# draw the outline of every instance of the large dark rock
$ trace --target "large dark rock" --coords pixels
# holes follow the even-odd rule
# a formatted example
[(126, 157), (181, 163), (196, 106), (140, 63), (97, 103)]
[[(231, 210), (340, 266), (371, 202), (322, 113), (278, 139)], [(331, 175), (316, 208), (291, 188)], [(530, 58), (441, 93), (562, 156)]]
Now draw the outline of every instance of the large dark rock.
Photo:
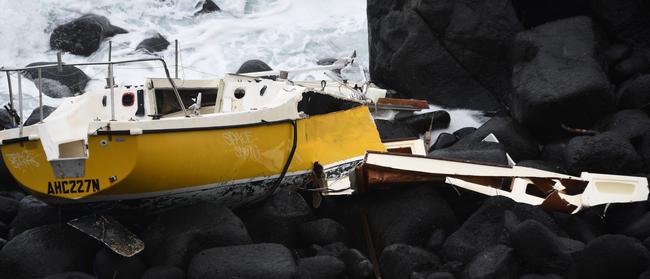
[(547, 129), (538, 128), (559, 128), (560, 123), (573, 127), (582, 127), (593, 122), (596, 117), (613, 110), (615, 106), (614, 97), (611, 91), (608, 79), (598, 59), (597, 42), (592, 21), (586, 17), (576, 17), (543, 24), (533, 29), (519, 33), (516, 38), (514, 48), (513, 85), (515, 89), (510, 106), (513, 117), (524, 125), (537, 127), (542, 137)]
[(463, 278), (471, 279), (510, 278), (517, 278), (518, 270), (519, 266), (515, 259), (515, 256), (512, 248), (504, 245), (495, 245), (497, 246), (490, 247), (482, 251), (474, 257), (474, 258), (465, 268), (463, 274)]
[(619, 108), (630, 109), (639, 109), (649, 105), (650, 103), (650, 74), (645, 74), (630, 80), (621, 85), (618, 91), (618, 104)]
[(569, 172), (574, 174), (578, 174), (583, 171), (600, 173), (621, 174), (636, 173), (643, 165), (642, 159), (637, 153), (634, 147), (627, 139), (615, 132), (606, 132), (592, 136), (581, 136), (575, 137), (568, 142), (565, 152), (566, 167)]
[(159, 52), (167, 49), (170, 44), (168, 40), (160, 34), (158, 32), (156, 35), (145, 39), (139, 43), (136, 47), (136, 50), (144, 50), (150, 53)]
[(314, 244), (325, 245), (340, 242), (346, 243), (349, 239), (348, 233), (345, 227), (339, 223), (329, 218), (324, 218), (301, 224), (298, 228), (301, 239), (308, 244)]
[[(32, 111), (32, 112), (27, 119), (24, 124), (25, 126), (29, 126), (38, 123), (40, 120), (40, 111), (39, 106)], [(55, 109), (56, 111), (56, 107), (53, 107), (45, 105), (43, 107), (43, 119), (47, 118)]]
[(642, 217), (638, 219), (634, 222), (626, 227), (623, 232), (623, 234), (634, 237), (640, 240), (643, 240), (650, 237), (650, 212), (646, 212)]
[(210, 13), (218, 11), (221, 11), (220, 7), (217, 5), (211, 0), (204, 0), (200, 10), (198, 12), (197, 11), (195, 15), (202, 14)]
[(67, 271), (89, 271), (98, 244), (90, 237), (66, 225), (49, 225), (28, 230), (10, 240), (0, 251), (0, 278), (40, 278)]
[(145, 233), (143, 239), (147, 246), (144, 252), (145, 261), (150, 265), (168, 265), (180, 267), (184, 267), (194, 254), (202, 250), (213, 247), (246, 244), (251, 243), (251, 239), (246, 230), (242, 221), (227, 208), (219, 204), (204, 203), (175, 209), (158, 216)]
[(185, 279), (185, 272), (181, 269), (177, 267), (173, 266), (155, 266), (146, 270), (140, 279)]
[(0, 109), (0, 130), (14, 128), (14, 126), (12, 123), (12, 117), (7, 110), (3, 107), (1, 108)]
[(609, 35), (622, 41), (628, 42), (638, 47), (647, 47), (650, 43), (650, 20), (647, 16), (650, 12), (650, 4), (646, 1), (628, 1), (606, 0), (590, 0), (591, 9), (596, 16), (604, 25), (608, 31)]
[(588, 278), (592, 279), (605, 278), (637, 278), (638, 275), (648, 268), (650, 264), (650, 255), (648, 251), (639, 241), (629, 237), (618, 235), (604, 235), (595, 239), (588, 244), (583, 251), (579, 252), (576, 259), (577, 270), (580, 278)]
[(132, 257), (124, 257), (115, 253), (106, 247), (104, 247), (96, 254), (93, 266), (94, 266), (94, 274), (96, 274), (99, 279), (117, 279), (140, 278), (146, 270), (146, 267), (139, 254)]
[(461, 107), (488, 110), (494, 110), (502, 107), (493, 94), (503, 98), (510, 90), (510, 66), (507, 61), (508, 51), (515, 33), (522, 29), (509, 2), (504, 0), (494, 1), (379, 1), (368, 1), (367, 15), (369, 26), (370, 54), (370, 70), (373, 80), (384, 87), (395, 89), (409, 97), (426, 99), (433, 103), (451, 107)]
[(106, 17), (93, 14), (87, 14), (70, 22), (60, 25), (54, 29), (50, 37), (50, 47), (55, 50), (60, 50), (65, 52), (69, 52), (76, 55), (89, 56), (97, 50), (103, 40), (118, 34), (129, 33), (122, 28), (111, 25), (109, 21)]
[[(17, 213), (19, 206), (19, 202), (13, 199), (6, 197), (0, 196), (0, 222), (3, 226), (5, 222), (6, 223), (10, 223), (13, 220)], [(0, 237), (2, 237), (1, 233)]]
[(469, 217), (461, 227), (449, 236), (443, 245), (442, 250), (442, 255), (449, 261), (459, 261), (463, 263), (468, 263), (480, 252), (499, 243), (504, 241), (505, 230), (504, 225), (505, 220), (504, 215), (505, 211), (513, 207), (514, 201), (508, 198), (502, 197), (492, 197), (485, 200), (483, 204), (473, 215)]
[(210, 278), (216, 279), (245, 278), (251, 278), (288, 279), (293, 278), (296, 272), (296, 266), (291, 252), (284, 246), (277, 244), (272, 244), (264, 243), (262, 244), (255, 244), (235, 246), (221, 247), (204, 250), (193, 257), (188, 267), (187, 274), (187, 279)]
[(301, 279), (341, 279), (345, 278), (345, 265), (342, 261), (335, 257), (329, 256), (317, 256), (303, 259), (302, 258), (298, 264), (296, 278)]
[(412, 245), (423, 245), (431, 234), (434, 228), (439, 228), (450, 232), (455, 230), (458, 225), (455, 215), (447, 203), (435, 189), (433, 189), (434, 185), (423, 185), (397, 193), (389, 193), (375, 196), (366, 207), (370, 232), (375, 243), (375, 250), (380, 251), (391, 244), (400, 243)]
[(638, 152), (639, 154), (643, 159), (645, 163), (645, 171), (650, 174), (650, 131), (649, 131), (644, 134), (638, 146)]
[(45, 279), (93, 279), (98, 278), (93, 276), (86, 273), (80, 272), (64, 272), (45, 277)]
[(418, 131), (414, 130), (411, 126), (393, 120), (389, 120), (375, 119), (374, 121), (376, 125), (378, 131), (382, 140), (400, 139), (417, 137), (419, 136)]
[(297, 193), (288, 189), (280, 189), (275, 194), (265, 201), (260, 204), (250, 208), (246, 209), (239, 214), (246, 226), (252, 238), (256, 243), (260, 242), (279, 243), (289, 247), (295, 247), (299, 241), (298, 226), (303, 223), (314, 219), (311, 209), (305, 200)]
[(257, 72), (271, 71), (272, 69), (269, 65), (264, 62), (260, 60), (255, 59), (253, 60), (248, 60), (242, 64), (238, 70), (235, 72), (238, 74)]
[(568, 235), (573, 239), (580, 241), (584, 243), (588, 243), (592, 240), (601, 235), (606, 234), (608, 230), (605, 225), (601, 216), (602, 211), (598, 213), (599, 207), (593, 207), (584, 210), (576, 214), (569, 214), (554, 212), (553, 216), (556, 221)]
[(453, 132), (453, 135), (457, 137), (458, 140), (464, 139), (466, 137), (470, 135), (476, 131), (478, 129), (474, 127), (463, 127), (465, 128), (461, 128)]
[(571, 252), (578, 248), (574, 248), (568, 245), (544, 226), (533, 220), (526, 220), (521, 223), (511, 232), (510, 237), (511, 243), (517, 254), (519, 259), (521, 259), (526, 270), (535, 273), (545, 274), (550, 273), (565, 274), (570, 270), (572, 263)]
[(633, 54), (619, 62), (610, 71), (613, 81), (620, 82), (637, 75), (647, 73), (648, 70), (650, 70), (650, 53), (646, 51), (637, 51), (639, 50), (633, 52)]
[(57, 209), (41, 201), (30, 195), (24, 197), (19, 203), (18, 213), (10, 225), (10, 231), (9, 236), (11, 238), (29, 229), (41, 226), (60, 222), (59, 215)]
[(430, 147), (429, 152), (431, 152), (434, 150), (446, 148), (451, 146), (457, 142), (459, 140), (453, 134), (445, 133), (440, 133), (436, 140), (434, 144)]
[[(86, 86), (90, 79), (82, 70), (74, 66), (63, 65), (60, 73), (57, 67), (53, 67), (43, 68), (41, 73), (42, 79), (42, 86), (43, 94), (53, 98), (57, 98), (70, 97), (84, 92)], [(34, 69), (22, 71), (22, 75), (33, 82), (38, 89), (38, 70)], [(35, 62), (27, 65), (27, 67), (49, 64), (53, 64), (56, 62)]]
[(535, 159), (539, 157), (539, 145), (526, 129), (509, 117), (493, 117), (474, 132), (458, 142), (459, 145), (465, 144), (471, 142), (480, 142), (487, 136), (490, 134), (494, 134), (497, 139), (505, 148), (506, 152), (516, 161)]
[(347, 276), (352, 279), (360, 279), (369, 278), (373, 273), (373, 265), (368, 258), (364, 256), (361, 252), (355, 249), (348, 249), (340, 254), (339, 258), (344, 262)]
[(650, 131), (650, 119), (647, 114), (640, 110), (632, 109), (625, 110), (622, 110), (604, 118), (594, 125), (596, 129), (602, 131), (613, 131), (626, 138), (632, 140), (639, 138), (644, 135), (648, 131)]
[(414, 130), (422, 134), (430, 130), (443, 129), (448, 128), (451, 120), (450, 116), (448, 112), (444, 110), (440, 110), (421, 114), (414, 114), (410, 116), (406, 117), (396, 117), (395, 120), (404, 123), (408, 125)]
[(448, 148), (434, 150), (427, 155), (430, 157), (444, 159), (458, 160), (472, 162), (484, 163), (502, 165), (507, 165), (508, 163), (505, 147), (501, 143), (487, 142), (475, 142), (471, 141), (471, 142), (458, 143)]
[(528, 0), (513, 0), (513, 5), (517, 13), (518, 18), (524, 26), (528, 28), (537, 26), (542, 24), (560, 19), (582, 15), (589, 15), (589, 0), (548, 0), (544, 1)]
[(438, 268), (440, 264), (439, 258), (434, 254), (426, 250), (416, 247), (404, 244), (393, 244), (393, 245), (386, 247), (381, 254), (380, 261), (380, 267), (382, 272), (383, 278), (394, 279), (409, 278), (413, 272), (416, 272), (424, 270), (430, 270)]

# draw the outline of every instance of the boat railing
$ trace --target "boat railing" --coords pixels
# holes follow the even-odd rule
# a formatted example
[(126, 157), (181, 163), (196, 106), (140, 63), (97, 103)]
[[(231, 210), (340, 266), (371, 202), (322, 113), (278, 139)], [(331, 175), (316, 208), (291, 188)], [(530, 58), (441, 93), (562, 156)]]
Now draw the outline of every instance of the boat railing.
[[(188, 111), (184, 105), (176, 85), (169, 72), (166, 62), (161, 58), (148, 58), (127, 60), (115, 61), (78, 63), (64, 64), (61, 60), (60, 52), (57, 56), (58, 62), (54, 63), (31, 66), (19, 68), (13, 68), (1, 67), (0, 72), (6, 72), (10, 102), (9, 103), (10, 109), (15, 111), (13, 100), (13, 91), (11, 83), (11, 72), (20, 72), (30, 70), (36, 70), (38, 75), (36, 84), (38, 88), (39, 109), (40, 123), (42, 123), (44, 117), (43, 110), (42, 70), (48, 68), (57, 68), (60, 73), (64, 66), (89, 66), (108, 65), (107, 81), (107, 85), (110, 89), (111, 93), (111, 121), (115, 121), (115, 97), (114, 89), (115, 85), (113, 73), (113, 67), (114, 65), (156, 61), (162, 63), (166, 77), (171, 85), (177, 100), (185, 116), (190, 117)], [(18, 73), (17, 78), (19, 121), (18, 125), (19, 129), (19, 136), (23, 137), (23, 128), (24, 124), (23, 117), (23, 96), (21, 80), (21, 73)]]

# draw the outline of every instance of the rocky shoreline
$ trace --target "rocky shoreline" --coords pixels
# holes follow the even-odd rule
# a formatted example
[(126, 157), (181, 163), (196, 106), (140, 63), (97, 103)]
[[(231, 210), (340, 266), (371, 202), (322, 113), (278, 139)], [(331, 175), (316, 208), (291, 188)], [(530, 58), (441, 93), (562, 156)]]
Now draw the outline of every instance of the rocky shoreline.
[[(263, 202), (235, 209), (212, 203), (193, 204), (160, 213), (114, 212), (114, 216), (147, 243), (144, 252), (129, 258), (117, 255), (97, 241), (65, 224), (81, 213), (50, 206), (16, 189), (6, 174), (2, 174), (0, 197), (0, 278), (413, 278), (650, 278), (650, 202), (596, 206), (572, 215), (544, 210), (501, 197), (489, 197), (437, 183), (411, 185), (362, 195), (327, 197), (314, 209), (311, 194), (284, 188)], [(380, 1), (368, 0), (370, 70), (373, 81), (399, 97), (418, 98), (450, 108), (470, 108), (484, 111), (493, 118), (479, 128), (467, 127), (451, 133), (443, 133), (431, 142), (428, 156), (505, 164), (508, 154), (520, 165), (576, 175), (584, 171), (650, 177), (650, 19), (650, 5), (640, 1), (593, 0), (576, 1), (488, 0)], [(86, 15), (52, 30), (51, 49), (87, 56), (93, 53), (105, 39), (129, 31), (112, 25), (105, 16)], [(393, 120), (376, 120), (382, 139), (414, 137), (428, 130), (449, 127), (450, 114), (443, 110), (417, 116), (400, 114)], [(83, 91), (89, 78), (78, 68), (63, 66), (63, 74), (44, 71), (45, 94), (55, 99)], [(152, 53), (166, 49), (170, 43), (158, 33), (137, 45), (136, 49)], [(261, 61), (253, 60), (243, 64), (238, 73), (270, 68)], [(205, 0), (196, 15), (220, 11), (218, 5)], [(0, 110), (0, 126), (11, 128), (9, 114)], [(500, 143), (481, 141), (489, 134), (495, 134)], [(27, 71), (22, 75), (33, 80), (35, 74)], [(35, 123), (36, 109), (27, 122)], [(54, 109), (47, 106), (46, 115)]]

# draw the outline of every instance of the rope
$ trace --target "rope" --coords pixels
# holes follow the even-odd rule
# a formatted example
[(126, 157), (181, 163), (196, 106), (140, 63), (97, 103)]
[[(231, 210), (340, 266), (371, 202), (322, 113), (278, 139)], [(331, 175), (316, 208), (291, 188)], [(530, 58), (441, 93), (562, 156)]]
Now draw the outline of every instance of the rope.
[(293, 128), (293, 140), (292, 147), (281, 173), (277, 180), (271, 189), (271, 191), (267, 192), (265, 196), (260, 200), (262, 201), (268, 199), (270, 196), (274, 194), (279, 187), (285, 176), (293, 159), (297, 145), (297, 125), (295, 120), (291, 120), (291, 124)]

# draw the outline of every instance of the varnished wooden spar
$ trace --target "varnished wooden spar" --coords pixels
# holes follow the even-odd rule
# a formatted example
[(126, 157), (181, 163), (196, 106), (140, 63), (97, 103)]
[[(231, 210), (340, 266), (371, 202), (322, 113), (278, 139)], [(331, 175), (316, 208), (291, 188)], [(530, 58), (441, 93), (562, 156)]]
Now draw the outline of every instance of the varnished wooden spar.
[(637, 177), (589, 173), (583, 172), (580, 177), (517, 166), (513, 167), (434, 158), (423, 156), (397, 153), (375, 152), (367, 152), (363, 162), (355, 170), (351, 183), (355, 190), (361, 193), (410, 183), (433, 182), (443, 182), (476, 192), (491, 196), (506, 196), (516, 201), (541, 206), (548, 210), (576, 213), (584, 208), (601, 204), (634, 202), (646, 200), (648, 195), (648, 184), (645, 177)]

